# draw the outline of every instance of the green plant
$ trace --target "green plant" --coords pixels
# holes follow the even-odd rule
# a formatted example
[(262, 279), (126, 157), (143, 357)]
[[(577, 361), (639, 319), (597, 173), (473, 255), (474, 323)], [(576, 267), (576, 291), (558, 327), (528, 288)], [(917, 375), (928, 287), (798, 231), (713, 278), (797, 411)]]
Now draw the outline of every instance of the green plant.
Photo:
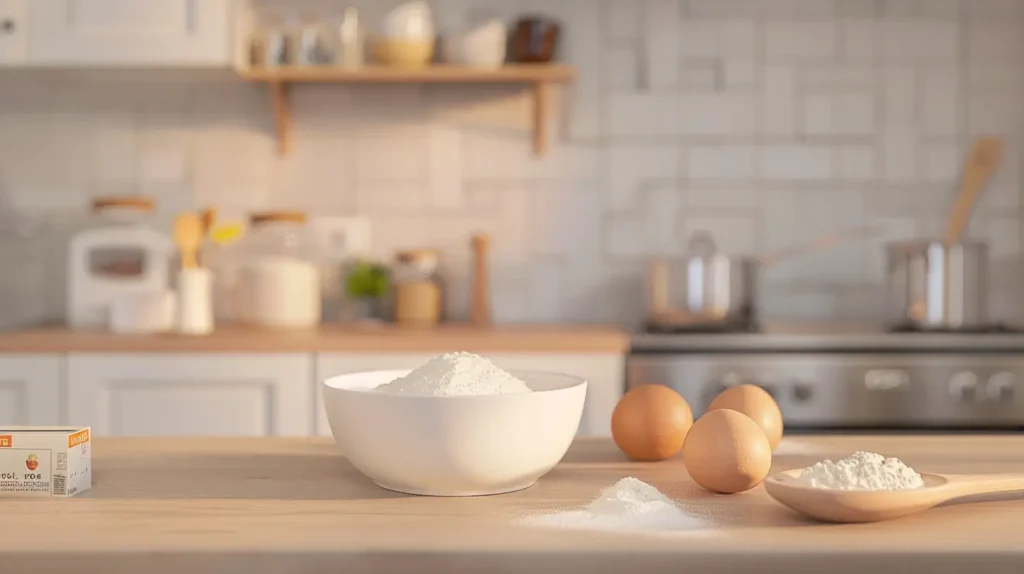
[(382, 297), (389, 289), (389, 269), (385, 266), (377, 263), (367, 262), (358, 262), (346, 277), (346, 291), (349, 296), (357, 299)]

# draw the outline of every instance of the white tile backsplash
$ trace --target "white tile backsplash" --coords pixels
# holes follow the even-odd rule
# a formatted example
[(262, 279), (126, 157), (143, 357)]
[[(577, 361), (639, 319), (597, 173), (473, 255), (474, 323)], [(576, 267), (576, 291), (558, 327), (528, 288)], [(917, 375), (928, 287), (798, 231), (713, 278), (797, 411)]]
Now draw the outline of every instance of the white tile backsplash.
[[(478, 230), (492, 234), (495, 316), (502, 320), (639, 322), (642, 309), (643, 261), (653, 253), (681, 253), (690, 231), (708, 227), (728, 252), (778, 250), (867, 221), (884, 225), (884, 236), (778, 264), (765, 272), (764, 307), (769, 317), (861, 320), (879, 317), (884, 241), (938, 232), (956, 189), (963, 152), (975, 135), (992, 134), (1008, 138), (1003, 165), (980, 200), (970, 232), (991, 241), (1000, 272), (993, 297), (1009, 320), (1021, 311), (1015, 271), (1020, 269), (1022, 144), (1024, 136), (1024, 0), (536, 0), (443, 1), (437, 8), (441, 33), (483, 9), (508, 16), (536, 9), (566, 19), (562, 55), (578, 68), (577, 82), (555, 93), (548, 154), (537, 158), (531, 152), (529, 92), (513, 86), (298, 86), (293, 91), (295, 129), (289, 158), (277, 157), (266, 87), (237, 81), (230, 73), (12, 72), (0, 96), (0, 206), (44, 218), (83, 206), (91, 195), (137, 191), (155, 196), (165, 216), (177, 209), (212, 206), (236, 214), (268, 207), (297, 207), (328, 216), (365, 216), (372, 223), (372, 255), (388, 259), (396, 249), (426, 246), (442, 249), (454, 283), (449, 309), (457, 317), (466, 313), (468, 236)], [(20, 304), (16, 319), (60, 311), (62, 295), (37, 273), (0, 283)]]

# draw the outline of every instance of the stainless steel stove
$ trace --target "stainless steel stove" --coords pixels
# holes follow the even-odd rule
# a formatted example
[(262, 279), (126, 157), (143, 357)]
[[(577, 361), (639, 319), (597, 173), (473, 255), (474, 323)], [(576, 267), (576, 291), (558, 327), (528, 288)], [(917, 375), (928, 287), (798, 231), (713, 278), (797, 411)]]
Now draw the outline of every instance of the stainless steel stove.
[(731, 385), (747, 383), (762, 386), (774, 396), (782, 411), (787, 430), (827, 431), (832, 430), (1024, 430), (1024, 332), (1005, 326), (968, 333), (946, 332), (887, 332), (868, 328), (831, 326), (789, 327), (768, 327), (757, 332), (729, 332), (676, 334), (647, 332), (634, 336), (627, 364), (627, 387), (653, 382), (668, 385), (683, 394), (698, 416), (717, 393)]

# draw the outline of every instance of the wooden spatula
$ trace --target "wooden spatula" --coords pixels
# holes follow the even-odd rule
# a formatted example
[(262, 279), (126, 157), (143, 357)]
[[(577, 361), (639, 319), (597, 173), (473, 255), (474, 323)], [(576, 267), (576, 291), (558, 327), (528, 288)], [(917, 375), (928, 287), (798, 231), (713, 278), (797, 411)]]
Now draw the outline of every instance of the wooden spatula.
[(174, 239), (180, 252), (182, 268), (187, 269), (198, 267), (198, 252), (202, 242), (204, 234), (203, 222), (200, 216), (194, 213), (188, 212), (180, 214), (176, 219), (174, 226)]
[(1004, 143), (1002, 139), (993, 137), (981, 137), (976, 140), (966, 160), (959, 194), (957, 196), (948, 220), (944, 238), (945, 244), (954, 244), (960, 241), (967, 226), (974, 206), (979, 195), (995, 171), (1001, 159), (1004, 148)]

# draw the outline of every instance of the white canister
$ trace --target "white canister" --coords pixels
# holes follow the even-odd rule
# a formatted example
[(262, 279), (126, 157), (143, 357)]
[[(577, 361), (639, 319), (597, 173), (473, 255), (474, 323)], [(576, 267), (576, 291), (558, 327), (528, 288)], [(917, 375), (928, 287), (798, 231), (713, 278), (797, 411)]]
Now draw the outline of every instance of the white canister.
[(311, 262), (298, 258), (279, 255), (264, 255), (254, 257), (246, 261), (241, 274), (241, 284), (246, 286), (245, 302), (248, 322), (262, 326), (276, 328), (298, 328), (315, 326), (321, 319), (321, 285), (319, 268)]
[(261, 327), (286, 329), (307, 328), (317, 326), (321, 320), (323, 295), (319, 253), (316, 237), (306, 228), (306, 214), (297, 212), (274, 212), (254, 215), (251, 219), (251, 230), (239, 245), (238, 277), (240, 320), (245, 323)]

